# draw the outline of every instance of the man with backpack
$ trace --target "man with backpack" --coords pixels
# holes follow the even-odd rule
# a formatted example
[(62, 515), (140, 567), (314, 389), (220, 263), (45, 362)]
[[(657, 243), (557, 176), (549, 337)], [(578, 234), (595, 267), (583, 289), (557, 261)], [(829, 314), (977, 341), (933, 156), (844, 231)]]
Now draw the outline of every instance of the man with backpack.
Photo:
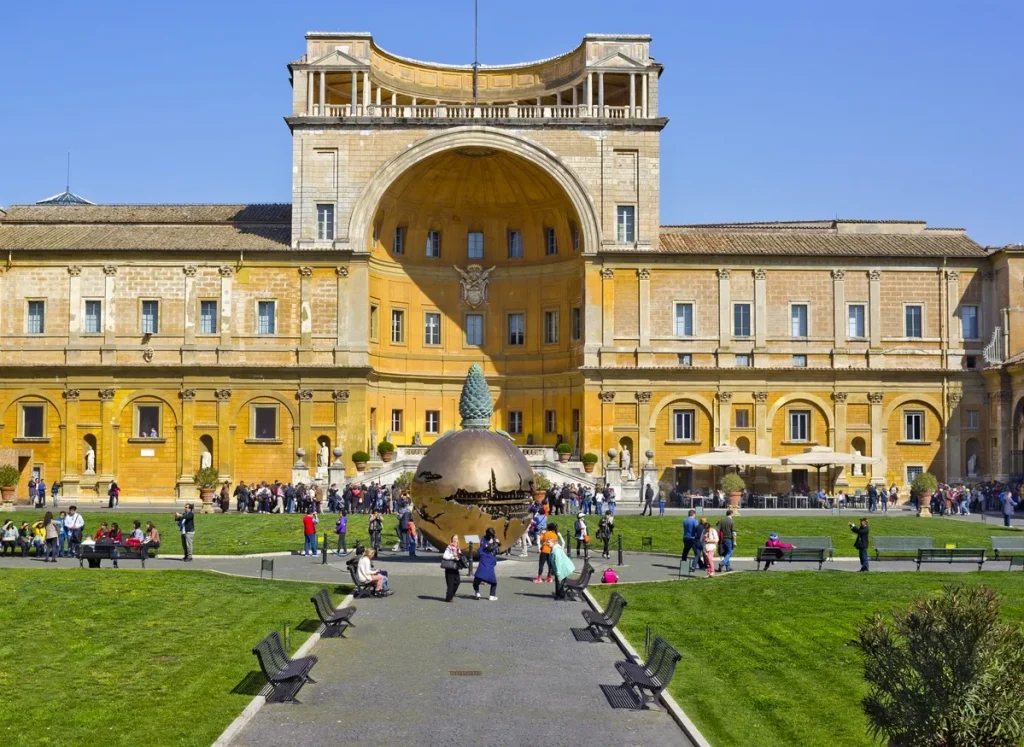
[(409, 539), (409, 530), (410, 512), (404, 502), (399, 507), (398, 532), (399, 530), (399, 551), (405, 551), (408, 549)]

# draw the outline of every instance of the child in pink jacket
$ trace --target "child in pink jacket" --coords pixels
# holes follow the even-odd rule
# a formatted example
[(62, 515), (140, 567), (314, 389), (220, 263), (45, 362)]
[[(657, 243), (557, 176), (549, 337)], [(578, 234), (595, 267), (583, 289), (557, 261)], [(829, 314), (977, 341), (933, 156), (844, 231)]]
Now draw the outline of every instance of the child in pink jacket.
[[(788, 543), (784, 543), (779, 540), (779, 534), (772, 532), (765, 544), (765, 547), (778, 549), (781, 556), (781, 551), (795, 549), (794, 545)], [(764, 569), (766, 572), (773, 561), (764, 557)]]

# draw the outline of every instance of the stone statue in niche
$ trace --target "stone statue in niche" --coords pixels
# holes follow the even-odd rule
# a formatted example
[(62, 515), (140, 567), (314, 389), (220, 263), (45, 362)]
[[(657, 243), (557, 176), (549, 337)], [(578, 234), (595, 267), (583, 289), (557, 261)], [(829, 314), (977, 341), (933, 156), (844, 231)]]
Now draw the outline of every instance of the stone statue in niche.
[(967, 461), (967, 469), (968, 477), (978, 477), (978, 458), (976, 454), (971, 454)]
[[(864, 473), (863, 468), (863, 464), (855, 463), (853, 466), (853, 476), (858, 477), (862, 477)], [(861, 457), (862, 453), (858, 450), (855, 449), (853, 452), (856, 457)]]
[(212, 467), (212, 454), (208, 451), (203, 450), (200, 455), (200, 469), (207, 469)]
[(624, 479), (632, 481), (636, 479), (632, 469), (631, 456), (627, 447), (623, 444), (620, 460), (620, 464), (622, 471), (625, 475)]
[(318, 451), (317, 462), (318, 468), (325, 468), (329, 466), (330, 460), (330, 451), (326, 440), (322, 440)]
[(414, 434), (412, 445), (415, 446), (422, 446), (423, 444), (422, 440), (421, 433), (417, 431)]
[(85, 474), (95, 474), (95, 451), (90, 445), (85, 452)]

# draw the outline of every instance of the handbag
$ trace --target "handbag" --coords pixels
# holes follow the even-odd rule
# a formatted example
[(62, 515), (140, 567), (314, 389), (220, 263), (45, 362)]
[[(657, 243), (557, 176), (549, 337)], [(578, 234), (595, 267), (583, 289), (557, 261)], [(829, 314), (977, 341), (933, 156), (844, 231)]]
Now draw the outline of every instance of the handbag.
[(458, 570), (460, 566), (459, 560), (451, 559), (441, 559), (441, 568), (445, 570)]

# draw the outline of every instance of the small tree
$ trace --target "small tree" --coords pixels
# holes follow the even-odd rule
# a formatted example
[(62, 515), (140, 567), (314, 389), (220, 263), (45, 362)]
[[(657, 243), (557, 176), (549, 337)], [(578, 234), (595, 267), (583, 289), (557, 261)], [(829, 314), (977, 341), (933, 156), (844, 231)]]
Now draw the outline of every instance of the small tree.
[(571, 454), (574, 448), (569, 443), (563, 442), (557, 445), (556, 450), (557, 454)]
[(738, 493), (746, 489), (746, 484), (743, 478), (739, 475), (735, 473), (727, 473), (720, 479), (720, 488), (726, 493)]
[(360, 463), (365, 463), (370, 461), (370, 455), (365, 451), (355, 451), (351, 456), (352, 461), (357, 464)]
[(591, 452), (587, 452), (582, 455), (581, 460), (584, 464), (593, 464), (598, 462), (598, 456)]
[(395, 450), (395, 445), (388, 441), (384, 440), (379, 443), (377, 449), (379, 454), (393, 453)]
[(1014, 747), (1024, 741), (1024, 701), (1019, 697), (1024, 688), (1024, 625), (1000, 623), (999, 604), (995, 592), (987, 586), (964, 587), (946, 586), (938, 599), (918, 599), (907, 610), (894, 612), (891, 620), (878, 612), (860, 627), (855, 645), (864, 657), (864, 675), (871, 689), (862, 704), (869, 721), (869, 731), (876, 739), (882, 736), (903, 747)]
[(406, 471), (402, 473), (395, 479), (394, 484), (400, 490), (405, 490), (410, 488), (413, 480), (414, 474), (410, 471)]
[(910, 488), (912, 493), (919, 497), (924, 496), (930, 496), (938, 489), (938, 480), (931, 472), (922, 472), (915, 477)]
[(533, 476), (533, 486), (536, 491), (545, 491), (551, 487), (551, 483), (547, 476), (542, 473), (535, 472)]
[(16, 466), (8, 464), (0, 465), (0, 486), (9, 488), (17, 485), (20, 474)]
[(215, 487), (219, 479), (219, 473), (217, 469), (212, 466), (201, 468), (194, 474), (194, 484), (201, 488), (211, 488)]

